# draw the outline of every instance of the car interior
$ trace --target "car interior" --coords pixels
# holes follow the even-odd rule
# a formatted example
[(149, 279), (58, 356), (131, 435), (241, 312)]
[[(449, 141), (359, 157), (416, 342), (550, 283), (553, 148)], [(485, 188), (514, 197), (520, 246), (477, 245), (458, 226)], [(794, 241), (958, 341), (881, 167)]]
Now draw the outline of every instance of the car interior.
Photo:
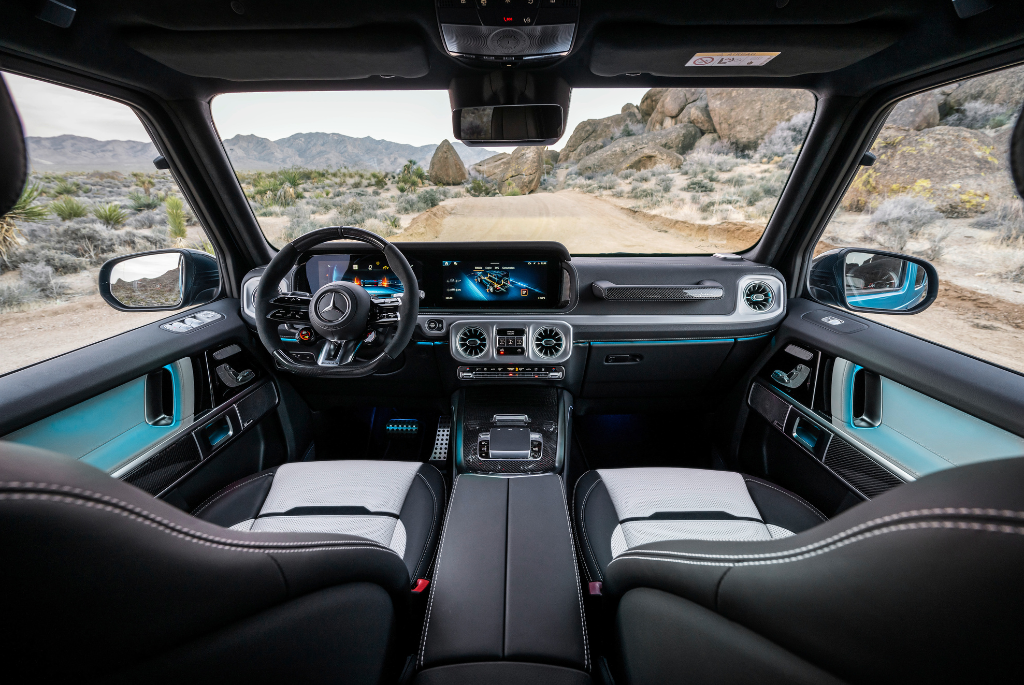
[[(853, 4), (774, 0), (621, 4), (600, 0), (386, 0), (375, 3), (43, 1), (0, 3), (0, 130), (0, 216), (23, 198), (39, 159), (15, 76), (91, 94), (131, 108), (153, 141), (156, 168), (174, 182), (209, 249), (168, 242), (103, 257), (89, 282), (103, 301), (84, 317), (150, 315), (129, 331), (79, 343), (56, 317), (33, 333), (39, 344), (69, 335), (64, 353), (11, 365), (0, 377), (0, 572), (6, 597), (0, 650), (7, 671), (33, 681), (196, 683), (306, 682), (436, 684), (1019, 682), (1024, 553), (1024, 374), (967, 343), (958, 348), (900, 328), (952, 293), (941, 253), (820, 240), (857, 177), (886, 163), (883, 124), (904, 99), (1024, 64), (1024, 4), (1007, 0), (866, 0)], [(247, 176), (218, 105), (235, 94), (273, 94), (283, 102), (308, 92), (439, 92), (451, 106), (439, 114), (462, 156), (507, 147), (513, 163), (574, 136), (570, 118), (585, 89), (802, 90), (814, 106), (788, 163), (776, 201), (744, 249), (589, 248), (536, 227), (559, 218), (516, 217), (524, 233), (416, 234), (428, 220), (474, 222), (466, 207), (541, 201), (509, 171), (499, 194), (431, 207), (410, 224), (298, 219), (295, 189), (278, 185), (256, 200), (264, 176)], [(1003, 121), (985, 154), (1009, 170), (1006, 186), (1024, 195), (1024, 117)], [(568, 177), (635, 138), (666, 140), (684, 128), (666, 120), (575, 157)], [(685, 153), (628, 149), (630, 172), (683, 167)], [(364, 197), (424, 197), (382, 181)], [(1024, 359), (1020, 319), (1003, 358)], [(546, 171), (564, 182), (566, 147)], [(767, 115), (753, 106), (732, 132)]]

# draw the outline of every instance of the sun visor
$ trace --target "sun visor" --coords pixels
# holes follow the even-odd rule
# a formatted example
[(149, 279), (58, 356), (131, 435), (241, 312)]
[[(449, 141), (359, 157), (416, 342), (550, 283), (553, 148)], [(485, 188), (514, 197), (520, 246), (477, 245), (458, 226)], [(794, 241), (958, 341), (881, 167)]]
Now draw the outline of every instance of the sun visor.
[(890, 46), (899, 38), (899, 32), (888, 26), (865, 22), (842, 26), (766, 26), (748, 27), (668, 26), (645, 24), (630, 24), (600, 29), (594, 40), (590, 68), (595, 75), (607, 77), (643, 73), (666, 77), (793, 76), (834, 71), (849, 66)]
[(154, 31), (132, 36), (128, 41), (133, 49), (171, 68), (188, 75), (238, 81), (286, 80), (347, 80), (377, 76), (422, 77), (428, 73), (429, 65), (422, 33), (411, 28), (380, 25), (341, 30), (227, 31)]

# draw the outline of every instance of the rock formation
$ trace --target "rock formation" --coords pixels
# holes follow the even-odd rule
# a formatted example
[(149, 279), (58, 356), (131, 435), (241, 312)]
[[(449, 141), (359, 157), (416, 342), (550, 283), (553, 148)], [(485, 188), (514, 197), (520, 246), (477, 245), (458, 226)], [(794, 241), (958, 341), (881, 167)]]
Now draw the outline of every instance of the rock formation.
[(940, 119), (939, 107), (940, 98), (937, 93), (930, 91), (909, 98), (899, 103), (890, 114), (886, 121), (886, 125), (898, 126), (912, 129), (918, 131), (939, 125)]
[(578, 168), (581, 173), (613, 171), (620, 171), (632, 162), (634, 153), (648, 147), (660, 147), (679, 156), (689, 152), (701, 137), (701, 131), (691, 124), (687, 123), (667, 129), (617, 139), (608, 145), (582, 158), (578, 163)]
[(665, 91), (646, 123), (646, 131), (652, 131), (661, 130), (689, 120), (688, 106), (706, 97), (704, 89), (672, 88)]
[(803, 90), (734, 88), (736, 89), (707, 89), (707, 98), (709, 113), (718, 135), (741, 149), (753, 149), (781, 122), (790, 120), (796, 113), (815, 110), (815, 99), (811, 93)]
[(428, 176), (435, 185), (457, 185), (466, 181), (468, 177), (467, 171), (461, 159), (449, 141), (445, 138), (435, 150), (430, 162)]
[(524, 195), (535, 191), (539, 186), (544, 167), (544, 157), (545, 147), (535, 146), (524, 146), (515, 148), (508, 161), (508, 166), (503, 175), (500, 189), (503, 194), (508, 194), (511, 188), (516, 188), (520, 194)]
[[(602, 147), (612, 138), (621, 134), (624, 127), (635, 125), (638, 130), (642, 122), (638, 108), (626, 108), (619, 114), (599, 119), (589, 119), (582, 122), (578, 125), (564, 145), (559, 157), (560, 162), (576, 161)], [(585, 147), (586, 151), (580, 151)]]
[(485, 177), (492, 182), (500, 182), (504, 176), (507, 169), (511, 155), (507, 153), (502, 152), (487, 158), (471, 166), (470, 171), (474, 173)]

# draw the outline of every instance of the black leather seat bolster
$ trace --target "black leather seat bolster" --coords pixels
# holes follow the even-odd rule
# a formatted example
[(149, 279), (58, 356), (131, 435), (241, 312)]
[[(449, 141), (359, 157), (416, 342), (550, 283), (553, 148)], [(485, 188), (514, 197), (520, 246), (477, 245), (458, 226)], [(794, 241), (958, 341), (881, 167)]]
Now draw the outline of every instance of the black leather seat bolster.
[(414, 479), (402, 508), (399, 518), (406, 530), (407, 541), (404, 559), (412, 580), (427, 577), (434, 557), (440, 533), (443, 513), (445, 509), (446, 496), (444, 479), (438, 470), (430, 464), (423, 464)]
[(794, 533), (799, 533), (821, 524), (829, 519), (804, 499), (780, 486), (752, 476), (744, 475), (744, 480), (751, 498), (761, 515), (763, 522), (784, 528)]
[(277, 467), (258, 473), (230, 484), (213, 495), (202, 503), (191, 512), (192, 516), (226, 528), (246, 520), (256, 518), (270, 490)]
[(573, 506), (577, 535), (582, 552), (584, 567), (590, 581), (604, 581), (604, 572), (612, 558), (610, 542), (613, 532), (619, 521), (614, 506), (606, 488), (597, 471), (588, 471), (577, 482), (574, 488)]
[[(386, 547), (354, 536), (325, 534), (238, 533), (195, 518), (86, 464), (38, 450), (0, 443), (0, 515), (8, 524), (0, 527), (0, 548), (8, 551), (2, 573), (5, 588), (21, 588), (21, 601), (7, 605), (5, 621), (19, 630), (5, 633), (0, 654), (7, 664), (31, 664), (34, 672), (74, 663), (78, 675), (103, 673), (155, 655), (173, 644), (180, 644), (307, 594), (347, 583), (370, 582), (382, 587), (403, 612), (410, 595), (408, 571), (400, 556)], [(52, 660), (53, 645), (61, 645), (61, 660)]]
[[(975, 665), (984, 661), (986, 675), (1014, 673), (1020, 666), (1015, 654), (1021, 631), (1006, 629), (1019, 624), (1019, 607), (1024, 596), (1015, 570), (1024, 567), (1024, 458), (985, 462), (942, 471), (892, 490), (796, 536), (762, 542), (671, 541), (638, 546), (613, 559), (606, 572), (605, 589), (618, 598), (639, 586), (660, 590), (694, 601), (847, 681), (872, 681), (883, 668), (888, 680), (963, 681), (976, 677)], [(956, 649), (936, 649), (934, 626), (947, 625), (956, 620)]]
[(816, 685), (842, 682), (819, 668), (803, 660), (754, 632), (690, 601), (656, 590), (641, 588), (629, 591), (619, 603), (616, 621), (621, 667), (628, 683), (751, 683), (778, 683)]
[(450, 665), (431, 668), (418, 672), (414, 685), (477, 685), (484, 682), (490, 685), (519, 685), (524, 682), (533, 685), (590, 685), (592, 681), (589, 675), (582, 671), (556, 666), (528, 663), (506, 662), (486, 662)]

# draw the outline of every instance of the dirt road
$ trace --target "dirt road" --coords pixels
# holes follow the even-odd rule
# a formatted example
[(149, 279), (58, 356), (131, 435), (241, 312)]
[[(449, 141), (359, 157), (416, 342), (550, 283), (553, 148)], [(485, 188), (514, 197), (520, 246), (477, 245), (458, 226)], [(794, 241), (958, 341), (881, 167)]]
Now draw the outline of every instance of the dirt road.
[(739, 250), (752, 246), (763, 230), (763, 226), (734, 222), (711, 226), (686, 222), (629, 210), (604, 199), (573, 191), (520, 196), (477, 198), (468, 197), (453, 199), (419, 216), (399, 235), (391, 239), (398, 241), (470, 241), (547, 240), (561, 242), (574, 254), (614, 253), (703, 253)]

